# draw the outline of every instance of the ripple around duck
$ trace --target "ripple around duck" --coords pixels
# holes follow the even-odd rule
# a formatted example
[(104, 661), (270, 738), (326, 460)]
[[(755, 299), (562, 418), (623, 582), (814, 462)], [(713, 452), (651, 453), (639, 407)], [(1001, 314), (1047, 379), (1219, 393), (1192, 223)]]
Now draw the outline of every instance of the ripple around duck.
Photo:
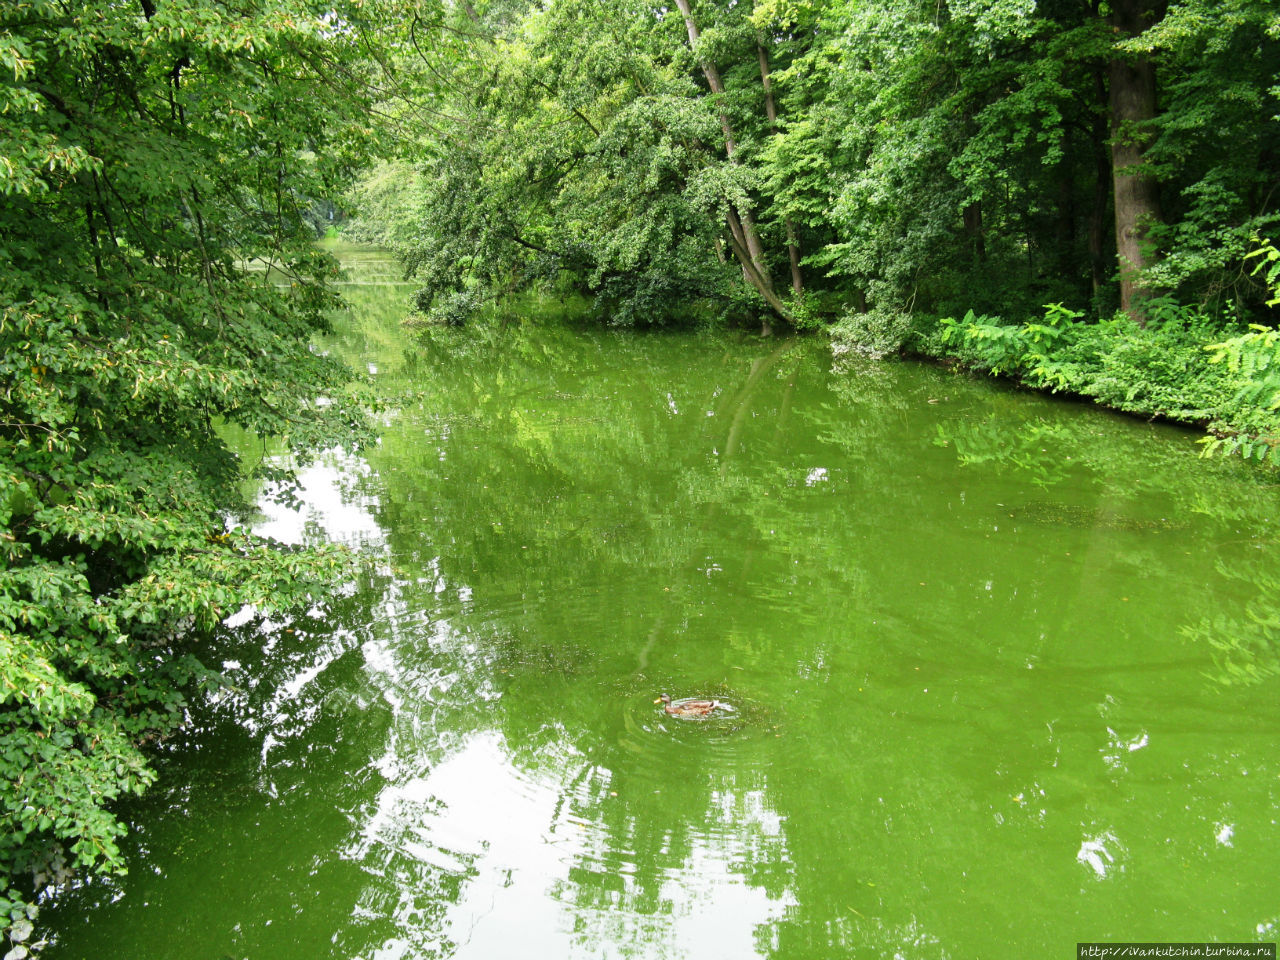
[(646, 766), (652, 765), (659, 769), (686, 761), (704, 763), (709, 761), (731, 767), (764, 765), (767, 761), (764, 743), (778, 735), (779, 725), (768, 708), (731, 690), (718, 688), (702, 694), (733, 706), (733, 712), (718, 712), (704, 719), (669, 716), (650, 692), (629, 694), (623, 701), (620, 747)]

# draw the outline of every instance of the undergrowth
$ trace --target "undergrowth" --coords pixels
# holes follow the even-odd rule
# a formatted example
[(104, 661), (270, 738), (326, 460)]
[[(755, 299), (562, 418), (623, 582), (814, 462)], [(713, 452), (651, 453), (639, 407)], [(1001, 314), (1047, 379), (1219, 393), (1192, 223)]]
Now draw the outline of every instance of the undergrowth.
[(1280, 460), (1280, 332), (1260, 327), (1245, 329), (1195, 309), (1156, 301), (1144, 327), (1123, 314), (1097, 322), (1086, 322), (1082, 314), (1055, 303), (1047, 306), (1043, 317), (1017, 324), (969, 312), (961, 319), (941, 318), (934, 328), (916, 337), (913, 345), (925, 354), (954, 359), (971, 368), (1011, 378), (1030, 387), (1094, 398), (1108, 407), (1136, 414), (1199, 425), (1209, 430), (1204, 452), (1237, 452), (1250, 458)]
[[(1240, 321), (1162, 298), (1146, 302), (1147, 324), (1141, 325), (1124, 313), (1096, 322), (1060, 304), (1048, 304), (1042, 317), (1018, 323), (969, 311), (964, 317), (929, 320), (917, 316), (890, 332), (900, 350), (957, 361), (967, 367), (1011, 379), (1034, 388), (1093, 398), (1106, 406), (1126, 412), (1201, 426), (1209, 432), (1204, 442), (1204, 454), (1227, 453), (1280, 464), (1280, 330)], [(1260, 243), (1253, 256), (1260, 258), (1255, 273), (1266, 280), (1274, 296), (1268, 307), (1280, 306), (1280, 252), (1272, 243)], [(865, 329), (847, 325), (835, 335), (867, 340)], [(880, 355), (888, 351), (880, 328), (873, 344)]]

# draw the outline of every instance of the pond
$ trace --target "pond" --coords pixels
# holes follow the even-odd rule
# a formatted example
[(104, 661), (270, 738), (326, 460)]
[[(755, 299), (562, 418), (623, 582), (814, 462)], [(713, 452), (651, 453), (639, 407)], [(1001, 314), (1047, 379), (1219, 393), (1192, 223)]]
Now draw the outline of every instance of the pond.
[[(748, 335), (620, 332), (527, 319), (499, 328), (407, 330), (399, 324), (408, 293), (389, 262), (368, 253), (352, 262), (351, 310), (327, 345), (371, 373), (389, 400), (380, 442), (357, 461), (334, 457), (306, 471), (302, 510), (268, 509), (259, 529), (288, 542), (339, 540), (369, 557), (359, 581), (290, 620), (233, 617), (209, 654), (226, 665), (235, 688), (194, 710), (190, 730), (163, 748), (158, 786), (127, 806), (129, 875), (72, 890), (41, 915), (54, 931), (48, 958), (306, 958), (909, 958), (1070, 956), (1077, 940), (1276, 940), (1279, 915), (1280, 568), (1273, 559), (1280, 531), (1275, 478), (1235, 462), (1200, 462), (1193, 434), (1023, 392), (934, 366), (861, 361), (816, 338), (765, 341)], [(658, 697), (713, 696), (734, 706), (705, 720), (668, 717)]]

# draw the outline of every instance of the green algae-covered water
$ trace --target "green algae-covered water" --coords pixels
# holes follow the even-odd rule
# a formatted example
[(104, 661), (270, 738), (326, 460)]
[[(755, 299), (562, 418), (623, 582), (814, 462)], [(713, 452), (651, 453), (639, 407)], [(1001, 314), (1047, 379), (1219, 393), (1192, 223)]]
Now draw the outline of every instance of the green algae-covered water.
[[(333, 459), (306, 471), (303, 509), (266, 511), (261, 531), (289, 542), (339, 540), (369, 557), (360, 581), (287, 622), (234, 617), (209, 656), (227, 666), (235, 689), (194, 709), (190, 731), (162, 749), (158, 787), (127, 807), (129, 876), (72, 890), (45, 911), (52, 960), (531, 958), (1033, 958), (1073, 956), (1076, 941), (1269, 940), (1280, 925), (1280, 562), (1280, 501), (1271, 477), (1238, 464), (1199, 462), (1193, 436), (923, 366), (866, 363), (813, 340), (614, 332), (527, 321), (492, 330), (404, 331), (393, 267), (365, 254), (331, 348), (371, 373), (391, 401), (380, 443), (359, 460)], [(669, 718), (654, 701), (662, 694), (717, 696), (737, 709), (704, 722)]]

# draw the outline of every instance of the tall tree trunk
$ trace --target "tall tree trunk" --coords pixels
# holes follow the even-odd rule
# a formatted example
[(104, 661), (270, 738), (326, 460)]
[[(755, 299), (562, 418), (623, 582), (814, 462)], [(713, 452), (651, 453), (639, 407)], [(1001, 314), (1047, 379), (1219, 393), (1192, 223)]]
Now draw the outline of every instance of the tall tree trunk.
[(744, 270), (744, 278), (757, 290), (770, 306), (783, 318), (790, 320), (790, 314), (785, 305), (777, 295), (768, 279), (767, 275), (761, 275), (745, 245), (744, 238), (745, 228), (731, 204), (727, 213), (727, 220), (730, 231), (729, 237), (730, 245)]
[(1101, 111), (1108, 102), (1107, 84), (1104, 70), (1100, 67), (1094, 71), (1095, 99), (1098, 108), (1091, 131), (1090, 144), (1095, 166), (1094, 189), (1089, 216), (1089, 248), (1092, 294), (1097, 299), (1110, 278), (1112, 261), (1107, 252), (1107, 235), (1109, 215), (1108, 207), (1112, 191), (1111, 163), (1108, 145), (1108, 121)]
[[(1111, 150), (1116, 241), (1120, 272), (1121, 308), (1140, 324), (1147, 322), (1140, 303), (1145, 291), (1141, 285), (1141, 272), (1155, 260), (1145, 244), (1149, 226), (1160, 219), (1158, 186), (1145, 170), (1145, 155), (1153, 139), (1151, 124), (1156, 115), (1156, 79), (1154, 63), (1145, 55), (1123, 57), (1115, 54), (1107, 67), (1110, 82)], [(1110, 24), (1121, 39), (1136, 36), (1164, 16), (1164, 0), (1112, 0)]]
[[(790, 313), (775, 292), (758, 232), (753, 218), (748, 210), (738, 210), (729, 202), (727, 215), (730, 231), (730, 245), (741, 264), (747, 280), (776, 312), (785, 319), (790, 319)], [(736, 163), (737, 146), (733, 128), (727, 113), (721, 108), (718, 113), (725, 140), (726, 155), (730, 162)], [(691, 49), (696, 50), (699, 32), (688, 0), (676, 0), (676, 4), (684, 19)], [(713, 95), (723, 95), (724, 87), (716, 65), (708, 61), (702, 61), (701, 66)]]
[[(800, 263), (801, 254), (794, 225), (789, 215), (784, 215), (784, 224), (788, 248), (793, 293), (798, 297), (803, 294), (803, 281)], [(762, 44), (757, 40), (757, 48), (760, 72), (764, 94), (766, 112), (772, 133), (777, 134), (777, 112), (772, 90), (772, 85), (767, 52)]]

